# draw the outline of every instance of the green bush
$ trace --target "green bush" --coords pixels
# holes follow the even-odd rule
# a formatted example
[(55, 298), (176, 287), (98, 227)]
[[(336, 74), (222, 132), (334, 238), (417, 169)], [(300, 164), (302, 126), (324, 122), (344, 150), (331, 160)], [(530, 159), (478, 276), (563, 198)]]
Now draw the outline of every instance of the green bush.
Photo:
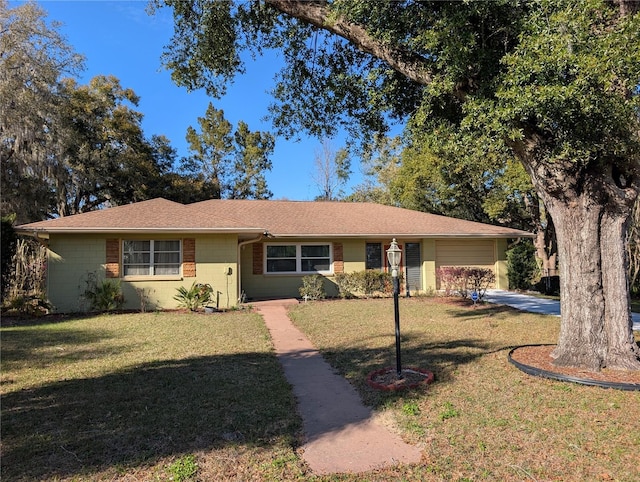
[(182, 286), (177, 288), (178, 294), (173, 297), (174, 300), (178, 301), (178, 306), (187, 308), (191, 311), (196, 311), (211, 300), (211, 296), (213, 292), (211, 285), (193, 282), (192, 287), (188, 289)]
[(91, 310), (100, 311), (109, 311), (118, 310), (123, 307), (125, 300), (122, 291), (120, 281), (112, 279), (106, 279), (98, 280), (95, 273), (88, 273), (86, 280), (86, 287), (83, 294), (84, 298), (89, 302)]
[(535, 248), (530, 240), (521, 240), (514, 247), (507, 251), (507, 261), (509, 285), (510, 289), (523, 290), (530, 289), (533, 278), (536, 273), (537, 267), (535, 256)]
[(317, 300), (326, 298), (326, 294), (324, 288), (323, 277), (319, 275), (310, 275), (302, 278), (302, 285), (299, 289), (299, 292), (302, 297), (309, 300)]

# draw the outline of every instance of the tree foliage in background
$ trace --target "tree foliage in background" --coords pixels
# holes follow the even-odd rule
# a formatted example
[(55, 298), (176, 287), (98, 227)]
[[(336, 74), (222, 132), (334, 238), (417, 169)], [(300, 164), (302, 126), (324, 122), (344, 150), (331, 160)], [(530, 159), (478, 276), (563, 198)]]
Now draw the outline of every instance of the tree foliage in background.
[(205, 87), (213, 96), (220, 93), (235, 74), (243, 70), (239, 52), (248, 49), (257, 54), (266, 47), (280, 50), (287, 64), (277, 78), (271, 115), (277, 129), (293, 137), (301, 129), (311, 134), (330, 136), (340, 126), (365, 137), (385, 131), (386, 118), (408, 119), (413, 142), (458, 169), (471, 169), (476, 159), (483, 159), (486, 169), (499, 172), (511, 158), (520, 161), (556, 227), (559, 260), (563, 265), (561, 281), (562, 322), (558, 344), (553, 353), (555, 363), (597, 370), (601, 368), (640, 369), (640, 353), (631, 329), (625, 237), (633, 205), (640, 189), (640, 141), (638, 80), (640, 76), (640, 3), (627, 0), (560, 0), (472, 2), (335, 0), (317, 1), (266, 0), (258, 2), (157, 1), (174, 8), (175, 36), (164, 57), (176, 83), (191, 88)]
[(345, 196), (342, 188), (348, 180), (351, 173), (350, 167), (351, 163), (349, 156), (348, 150), (344, 148), (334, 151), (329, 140), (324, 138), (321, 143), (321, 148), (316, 151), (314, 159), (315, 174), (313, 176), (313, 180), (321, 193), (314, 199), (321, 201), (335, 201)]
[(217, 109), (210, 103), (203, 117), (198, 118), (199, 129), (189, 126), (186, 137), (191, 155), (183, 164), (182, 169), (209, 187), (212, 193), (212, 198), (247, 199), (268, 199), (273, 195), (267, 188), (265, 173), (273, 167), (270, 158), (275, 146), (275, 141), (271, 133), (251, 132), (246, 123), (240, 121), (234, 133), (231, 123), (226, 120), (223, 111)]
[(51, 174), (52, 146), (57, 132), (61, 81), (61, 76), (74, 74), (82, 68), (83, 60), (66, 42), (54, 26), (46, 25), (44, 11), (34, 3), (26, 3), (10, 10), (5, 0), (0, 0), (0, 121), (0, 152), (2, 207), (2, 214), (17, 213), (17, 223), (46, 218), (53, 201), (52, 188), (46, 181)]
[(380, 135), (375, 135), (372, 142), (365, 146), (361, 159), (361, 166), (365, 177), (363, 182), (355, 187), (352, 192), (345, 200), (353, 202), (372, 202), (380, 204), (397, 206), (401, 205), (392, 192), (391, 187), (401, 165), (401, 156), (403, 148), (403, 142), (401, 136), (391, 137)]
[[(98, 75), (81, 86), (74, 78), (83, 67), (83, 58), (75, 53), (58, 31), (59, 24), (46, 22), (46, 14), (36, 3), (26, 3), (9, 10), (6, 1), (0, 0), (0, 150), (0, 186), (2, 193), (0, 209), (3, 215), (15, 213), (17, 224), (59, 216), (65, 216), (157, 197), (188, 203), (219, 197), (220, 191), (199, 173), (175, 170), (180, 162), (168, 139), (160, 135), (145, 137), (142, 127), (143, 114), (136, 110), (139, 99), (133, 90), (122, 86), (116, 76)], [(269, 134), (250, 131), (241, 121), (236, 132), (227, 173), (229, 182), (224, 191), (230, 197), (271, 197), (263, 173), (272, 166), (268, 157), (274, 147), (274, 138)]]
[(524, 290), (530, 289), (538, 267), (535, 258), (535, 248), (530, 240), (521, 240), (507, 251), (507, 258), (509, 289)]
[(0, 255), (0, 265), (1, 269), (0, 278), (0, 304), (4, 301), (9, 289), (10, 281), (10, 277), (12, 269), (12, 260), (16, 250), (16, 246), (17, 236), (13, 227), (15, 219), (15, 214), (7, 216), (3, 216), (1, 219), (0, 244), (1, 242)]

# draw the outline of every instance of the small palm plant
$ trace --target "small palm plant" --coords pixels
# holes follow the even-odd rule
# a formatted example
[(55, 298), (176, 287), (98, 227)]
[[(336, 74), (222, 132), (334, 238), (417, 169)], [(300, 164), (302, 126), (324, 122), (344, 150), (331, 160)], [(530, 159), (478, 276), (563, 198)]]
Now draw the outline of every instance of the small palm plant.
[(184, 307), (192, 311), (196, 311), (211, 300), (211, 296), (213, 292), (211, 285), (194, 282), (189, 290), (183, 286), (177, 288), (178, 294), (173, 297), (178, 302), (180, 307)]
[(85, 290), (83, 294), (84, 298), (89, 301), (91, 309), (103, 312), (108, 311), (118, 310), (122, 308), (125, 301), (119, 280), (105, 279), (99, 280), (94, 273), (88, 273), (87, 277)]

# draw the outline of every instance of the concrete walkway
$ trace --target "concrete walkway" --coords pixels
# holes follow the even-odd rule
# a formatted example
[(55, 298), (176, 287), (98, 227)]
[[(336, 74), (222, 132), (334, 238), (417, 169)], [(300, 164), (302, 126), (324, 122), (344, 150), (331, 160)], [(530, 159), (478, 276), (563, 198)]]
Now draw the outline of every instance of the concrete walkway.
[[(491, 303), (506, 305), (523, 311), (560, 316), (560, 302), (556, 300), (541, 298), (536, 297), (519, 293), (502, 290), (487, 290), (485, 300)], [(640, 331), (640, 313), (632, 313), (633, 325), (633, 330)]]
[(418, 463), (421, 458), (421, 450), (403, 442), (399, 436), (384, 426), (362, 402), (357, 392), (344, 378), (336, 374), (310, 342), (291, 322), (287, 315), (287, 305), (298, 302), (295, 300), (279, 300), (252, 303), (263, 317), (272, 337), (277, 356), (283, 367), (287, 379), (292, 386), (302, 420), (306, 439), (303, 449), (303, 458), (315, 474), (357, 473), (399, 463)]

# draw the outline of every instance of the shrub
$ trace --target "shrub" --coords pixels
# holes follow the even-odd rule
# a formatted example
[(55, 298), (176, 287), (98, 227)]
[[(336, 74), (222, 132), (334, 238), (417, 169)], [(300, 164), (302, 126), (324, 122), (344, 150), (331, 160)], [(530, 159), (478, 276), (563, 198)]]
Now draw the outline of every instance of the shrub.
[(483, 300), (487, 290), (491, 284), (495, 282), (495, 274), (491, 269), (483, 268), (466, 268), (467, 281), (467, 285), (473, 293), (474, 290), (478, 295), (478, 300)]
[(100, 311), (111, 311), (121, 309), (125, 301), (119, 280), (106, 279), (98, 280), (96, 273), (88, 273), (86, 279), (86, 287), (83, 293), (83, 297), (89, 302), (91, 310)]
[(41, 295), (35, 295), (22, 294), (12, 296), (7, 300), (3, 306), (3, 309), (10, 314), (14, 314), (39, 317), (47, 314), (52, 307), (49, 301)]
[(461, 290), (464, 288), (464, 268), (460, 267), (441, 267), (436, 270), (436, 275), (440, 283), (440, 287), (444, 292), (445, 296), (453, 296), (456, 291), (462, 296)]
[[(391, 274), (373, 270), (365, 270), (351, 273), (341, 273), (336, 275), (335, 280), (338, 287), (339, 296), (343, 298), (364, 297), (368, 297), (381, 294), (386, 295), (392, 294), (393, 287)], [(400, 279), (402, 283), (402, 275)]]
[(456, 293), (463, 298), (469, 297), (470, 293), (475, 291), (478, 295), (479, 300), (483, 299), (489, 286), (495, 282), (495, 273), (490, 269), (484, 268), (462, 267), (441, 267), (437, 269), (436, 275), (440, 282), (441, 287), (444, 291), (446, 296), (452, 296)]
[(311, 300), (317, 300), (326, 298), (326, 294), (324, 288), (323, 278), (319, 275), (310, 275), (302, 278), (302, 285), (299, 289), (299, 293), (303, 298)]
[(513, 248), (507, 251), (507, 259), (509, 288), (519, 290), (525, 290), (530, 288), (533, 277), (536, 273), (537, 267), (535, 256), (535, 248), (530, 240), (518, 242)]
[(191, 287), (188, 289), (182, 286), (177, 288), (178, 294), (173, 297), (174, 300), (178, 301), (178, 306), (187, 308), (191, 311), (196, 311), (211, 300), (211, 296), (213, 292), (213, 288), (208, 284), (203, 284), (194, 282)]

